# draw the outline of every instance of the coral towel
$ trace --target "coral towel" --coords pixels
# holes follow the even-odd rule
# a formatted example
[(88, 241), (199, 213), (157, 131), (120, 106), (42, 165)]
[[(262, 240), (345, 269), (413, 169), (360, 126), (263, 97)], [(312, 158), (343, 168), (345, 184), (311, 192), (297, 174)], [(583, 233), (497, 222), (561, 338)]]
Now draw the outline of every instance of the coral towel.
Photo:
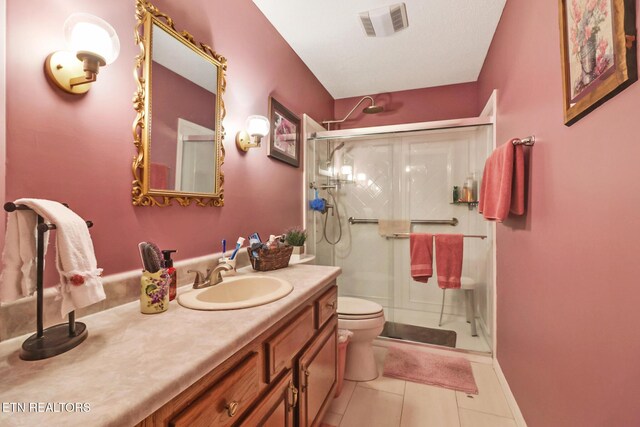
[(445, 235), (435, 235), (436, 264), (438, 285), (441, 289), (455, 289), (461, 287), (461, 281), (463, 258), (463, 234), (445, 234)]
[(35, 236), (36, 212), (48, 221), (56, 225), (56, 262), (60, 277), (58, 288), (62, 301), (61, 313), (63, 317), (73, 310), (93, 304), (106, 298), (103, 288), (101, 278), (102, 269), (98, 268), (90, 235), (85, 221), (67, 207), (57, 202), (38, 199), (19, 199), (14, 203), (29, 206), (34, 211), (19, 211), (9, 215), (3, 259), (5, 266), (2, 283), (2, 300), (19, 297), (33, 292), (35, 285), (35, 265), (36, 251)]
[(410, 238), (411, 275), (414, 280), (423, 283), (427, 283), (428, 279), (432, 277), (433, 271), (432, 255), (433, 253), (433, 235), (429, 234), (423, 234), (411, 233)]
[(483, 174), (478, 210), (483, 215), (485, 219), (500, 222), (504, 221), (510, 213), (521, 215), (525, 213), (524, 200), (524, 154), (522, 145), (513, 146), (514, 139), (496, 149), (486, 162)]

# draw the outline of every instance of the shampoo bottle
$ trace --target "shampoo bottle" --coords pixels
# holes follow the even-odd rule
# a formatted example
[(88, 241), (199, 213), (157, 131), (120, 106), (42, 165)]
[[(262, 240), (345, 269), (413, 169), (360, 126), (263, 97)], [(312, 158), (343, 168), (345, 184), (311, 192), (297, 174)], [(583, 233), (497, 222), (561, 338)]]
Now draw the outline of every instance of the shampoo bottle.
[(468, 202), (472, 202), (473, 200), (473, 179), (471, 175), (469, 175), (465, 181), (463, 189), (464, 199), (464, 201)]
[(162, 250), (163, 255), (164, 259), (164, 267), (167, 271), (170, 278), (169, 293), (169, 300), (171, 301), (176, 298), (177, 290), (177, 277), (176, 268), (173, 267), (173, 261), (170, 254), (177, 252), (177, 250)]

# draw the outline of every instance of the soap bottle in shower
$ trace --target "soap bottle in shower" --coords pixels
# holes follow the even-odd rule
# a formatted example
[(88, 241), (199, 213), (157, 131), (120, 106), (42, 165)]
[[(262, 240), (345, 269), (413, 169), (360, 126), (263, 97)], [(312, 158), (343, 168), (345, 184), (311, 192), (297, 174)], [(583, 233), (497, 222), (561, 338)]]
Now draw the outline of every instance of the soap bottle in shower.
[(471, 174), (472, 184), (472, 192), (471, 190), (472, 196), (472, 201), (474, 201), (474, 202), (479, 200), (478, 186), (478, 182), (476, 173), (475, 172)]
[(473, 183), (473, 179), (471, 175), (469, 175), (466, 179), (463, 188), (463, 193), (464, 201), (468, 202), (472, 202), (474, 200), (473, 189), (474, 184)]

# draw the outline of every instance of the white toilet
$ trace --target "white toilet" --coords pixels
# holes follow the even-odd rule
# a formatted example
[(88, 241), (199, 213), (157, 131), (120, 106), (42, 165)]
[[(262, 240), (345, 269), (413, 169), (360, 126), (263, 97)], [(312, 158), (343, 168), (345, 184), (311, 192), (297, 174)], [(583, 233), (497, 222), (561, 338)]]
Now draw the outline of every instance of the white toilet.
[(372, 341), (382, 332), (385, 321), (383, 307), (377, 303), (361, 299), (349, 297), (338, 297), (338, 328), (352, 331), (353, 335), (347, 348), (345, 379), (355, 381), (369, 381), (378, 377), (378, 372), (373, 352)]

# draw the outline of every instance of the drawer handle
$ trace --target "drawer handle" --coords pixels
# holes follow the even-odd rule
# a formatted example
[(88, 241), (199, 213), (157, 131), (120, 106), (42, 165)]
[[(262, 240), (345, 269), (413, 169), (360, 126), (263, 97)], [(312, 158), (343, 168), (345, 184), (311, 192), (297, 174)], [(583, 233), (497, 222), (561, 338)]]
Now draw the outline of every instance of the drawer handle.
[(290, 404), (290, 408), (292, 409), (296, 407), (298, 402), (298, 391), (291, 381), (290, 381), (289, 385), (289, 389), (291, 393), (292, 398), (291, 396), (292, 403)]
[(327, 303), (326, 306), (333, 310), (336, 308), (336, 301), (332, 301), (334, 302)]
[(225, 408), (229, 417), (233, 417), (236, 415), (239, 405), (240, 404), (236, 401), (232, 401), (228, 405), (227, 404)]

